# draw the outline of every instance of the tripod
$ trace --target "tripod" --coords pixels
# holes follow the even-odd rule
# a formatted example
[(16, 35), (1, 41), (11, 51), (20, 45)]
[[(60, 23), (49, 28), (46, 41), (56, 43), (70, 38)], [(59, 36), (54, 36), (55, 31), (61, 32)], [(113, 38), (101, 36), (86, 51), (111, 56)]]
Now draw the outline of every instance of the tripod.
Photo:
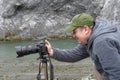
[(51, 60), (49, 56), (50, 55), (41, 55), (39, 59), (40, 59), (39, 68), (39, 72), (37, 76), (37, 80), (43, 80), (41, 79), (42, 75), (41, 77), (41, 72), (44, 65), (44, 74), (45, 80), (53, 80), (54, 78), (53, 66), (51, 62)]

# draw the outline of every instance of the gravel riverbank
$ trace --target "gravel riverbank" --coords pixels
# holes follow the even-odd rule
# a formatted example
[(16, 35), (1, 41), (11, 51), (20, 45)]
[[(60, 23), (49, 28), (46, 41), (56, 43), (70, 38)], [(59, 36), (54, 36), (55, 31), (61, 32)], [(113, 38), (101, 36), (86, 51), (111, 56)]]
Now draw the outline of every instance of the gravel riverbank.
[[(27, 59), (27, 60), (24, 58), (18, 58), (20, 59), (10, 60), (0, 60), (0, 80), (36, 80), (36, 77), (38, 73), (39, 60), (38, 62), (36, 59)], [(80, 80), (81, 78), (89, 75), (92, 74), (92, 64), (90, 59), (88, 57), (87, 59), (74, 63), (59, 62), (55, 60), (52, 60), (52, 62), (54, 66), (54, 72), (55, 80), (57, 79), (60, 80), (72, 80), (72, 79), (76, 80)], [(43, 75), (42, 77), (44, 77)]]

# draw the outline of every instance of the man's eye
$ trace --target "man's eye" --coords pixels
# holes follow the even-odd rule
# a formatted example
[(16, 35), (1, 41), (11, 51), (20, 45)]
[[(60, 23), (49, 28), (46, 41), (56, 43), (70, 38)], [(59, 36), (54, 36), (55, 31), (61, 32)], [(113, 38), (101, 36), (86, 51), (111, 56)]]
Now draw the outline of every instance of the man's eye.
[(73, 35), (74, 34), (77, 32), (73, 31)]

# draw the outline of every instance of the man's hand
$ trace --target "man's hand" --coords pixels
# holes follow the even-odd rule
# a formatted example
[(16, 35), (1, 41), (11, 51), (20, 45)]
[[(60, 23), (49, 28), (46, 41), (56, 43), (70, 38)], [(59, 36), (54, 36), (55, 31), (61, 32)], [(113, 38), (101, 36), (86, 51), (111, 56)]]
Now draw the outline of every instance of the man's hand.
[(49, 55), (52, 56), (53, 54), (53, 50), (51, 46), (51, 45), (48, 40), (45, 40), (45, 44), (47, 48)]

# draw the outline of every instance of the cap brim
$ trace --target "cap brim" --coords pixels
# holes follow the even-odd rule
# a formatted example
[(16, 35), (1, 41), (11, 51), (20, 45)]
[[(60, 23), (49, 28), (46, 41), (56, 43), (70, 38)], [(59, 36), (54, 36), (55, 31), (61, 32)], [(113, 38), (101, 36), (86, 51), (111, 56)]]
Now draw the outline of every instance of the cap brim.
[(63, 31), (65, 32), (69, 32), (73, 31), (76, 27), (74, 27), (70, 25), (71, 26), (69, 26)]

